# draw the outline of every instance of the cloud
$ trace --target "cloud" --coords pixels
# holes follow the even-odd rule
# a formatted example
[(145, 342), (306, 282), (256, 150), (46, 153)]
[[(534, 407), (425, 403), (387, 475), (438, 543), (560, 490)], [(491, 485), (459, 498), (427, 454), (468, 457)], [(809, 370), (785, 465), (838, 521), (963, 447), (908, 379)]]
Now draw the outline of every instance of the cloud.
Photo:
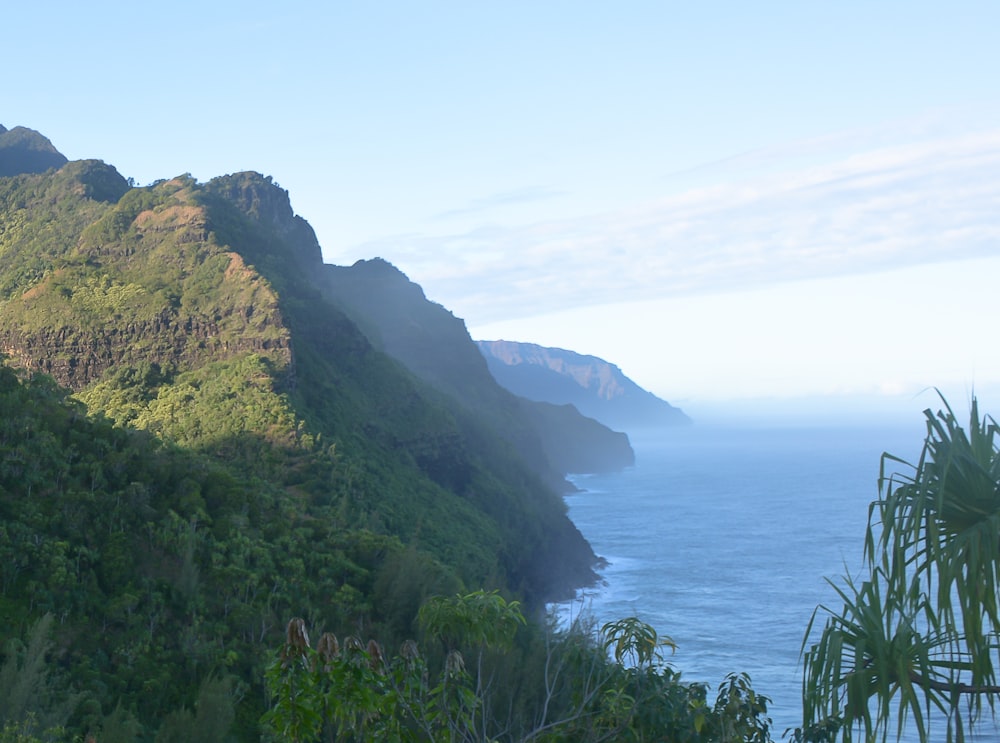
[[(724, 291), (800, 279), (878, 272), (908, 266), (1000, 254), (1000, 130), (880, 147), (804, 167), (797, 151), (793, 166), (728, 181), (721, 177), (712, 185), (690, 189), (627, 211), (512, 227), (490, 227), (454, 235), (400, 237), (369, 245), (424, 286), (428, 296), (478, 324), (592, 305)], [(519, 192), (509, 192), (505, 198), (516, 199)], [(503, 203), (501, 193), (491, 200)]]
[(436, 218), (443, 219), (489, 211), (497, 208), (528, 203), (532, 203), (561, 196), (564, 192), (542, 187), (526, 187), (502, 192), (471, 200), (465, 206), (437, 214)]

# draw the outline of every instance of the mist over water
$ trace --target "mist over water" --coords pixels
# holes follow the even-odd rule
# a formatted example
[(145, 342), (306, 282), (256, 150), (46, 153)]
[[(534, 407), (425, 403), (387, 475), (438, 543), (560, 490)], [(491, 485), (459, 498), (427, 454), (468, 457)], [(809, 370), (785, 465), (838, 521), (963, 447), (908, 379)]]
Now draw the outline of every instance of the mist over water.
[(919, 408), (908, 421), (806, 424), (790, 422), (735, 427), (705, 425), (632, 437), (637, 465), (622, 473), (572, 477), (580, 492), (567, 497), (570, 517), (609, 565), (601, 572), (604, 584), (583, 592), (576, 602), (558, 608), (565, 618), (588, 612), (598, 624), (635, 615), (675, 641), (679, 650), (669, 659), (688, 681), (708, 682), (711, 700), (727, 672), (747, 672), (756, 691), (770, 697), (774, 739), (801, 724), (801, 670), (799, 655), (806, 628), (815, 609), (822, 603), (839, 610), (839, 600), (825, 579), (859, 574), (869, 503), (877, 498), (880, 458), (885, 451), (912, 462), (918, 457), (926, 432)]

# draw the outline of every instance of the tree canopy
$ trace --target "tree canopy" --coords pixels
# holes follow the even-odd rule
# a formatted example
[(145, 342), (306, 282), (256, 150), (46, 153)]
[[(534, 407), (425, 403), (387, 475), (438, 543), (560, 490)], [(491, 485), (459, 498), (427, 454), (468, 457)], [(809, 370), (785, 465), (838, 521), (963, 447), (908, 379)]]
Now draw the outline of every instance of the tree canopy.
[(836, 589), (842, 608), (819, 607), (812, 622), (825, 616), (824, 624), (810, 624), (804, 656), (804, 740), (851, 739), (858, 733), (863, 740), (886, 740), (912, 722), (922, 743), (942, 739), (941, 726), (945, 727), (948, 741), (962, 741), (969, 728), (1000, 699), (997, 671), (1000, 665), (1000, 430), (992, 417), (980, 417), (977, 401), (972, 399), (968, 426), (963, 428), (946, 400), (941, 412), (926, 411), (927, 435), (917, 464), (909, 464), (890, 454), (883, 455), (879, 499), (871, 504), (864, 556), (867, 576), (859, 582), (848, 577)]

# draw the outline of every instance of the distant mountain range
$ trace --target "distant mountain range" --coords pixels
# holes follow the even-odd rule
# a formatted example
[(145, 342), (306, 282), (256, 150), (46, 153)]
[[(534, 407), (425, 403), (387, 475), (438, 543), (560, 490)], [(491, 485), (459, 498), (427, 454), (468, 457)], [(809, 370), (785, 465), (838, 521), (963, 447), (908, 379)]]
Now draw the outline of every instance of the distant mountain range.
[(531, 400), (543, 401), (559, 405), (573, 405), (584, 415), (594, 419), (615, 430), (630, 432), (643, 428), (686, 425), (693, 421), (681, 410), (642, 388), (624, 375), (618, 367), (600, 358), (562, 349), (502, 340), (476, 342), (492, 374), (499, 384), (515, 394)]

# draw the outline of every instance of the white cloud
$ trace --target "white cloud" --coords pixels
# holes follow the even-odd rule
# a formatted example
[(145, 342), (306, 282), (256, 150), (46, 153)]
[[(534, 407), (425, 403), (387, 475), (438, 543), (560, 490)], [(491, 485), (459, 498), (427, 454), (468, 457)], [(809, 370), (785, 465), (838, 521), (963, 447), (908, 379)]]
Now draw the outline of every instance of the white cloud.
[(820, 164), (800, 165), (811, 147), (819, 161), (829, 141), (790, 147), (786, 167), (747, 177), (734, 171), (732, 180), (672, 195), (628, 211), (514, 227), (486, 227), (460, 235), (399, 237), (367, 245), (368, 251), (389, 259), (424, 287), (429, 297), (477, 324), (587, 306), (719, 291), (801, 279), (867, 273), (914, 265), (1000, 254), (1000, 129), (891, 146), (880, 146)]

